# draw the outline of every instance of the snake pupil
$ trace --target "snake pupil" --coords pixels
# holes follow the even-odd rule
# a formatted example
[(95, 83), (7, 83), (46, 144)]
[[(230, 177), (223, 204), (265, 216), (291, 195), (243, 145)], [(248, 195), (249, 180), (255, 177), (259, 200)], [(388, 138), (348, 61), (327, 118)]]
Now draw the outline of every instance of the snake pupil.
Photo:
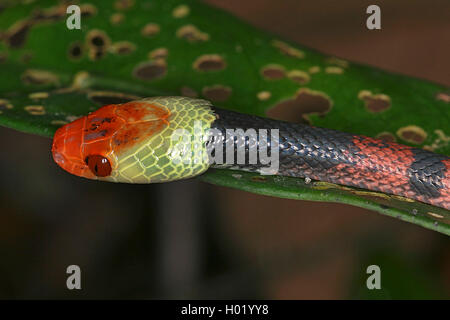
[(88, 166), (93, 174), (99, 177), (106, 177), (110, 175), (112, 170), (111, 168), (111, 164), (107, 158), (100, 155), (91, 155), (87, 157), (86, 157), (85, 161)]

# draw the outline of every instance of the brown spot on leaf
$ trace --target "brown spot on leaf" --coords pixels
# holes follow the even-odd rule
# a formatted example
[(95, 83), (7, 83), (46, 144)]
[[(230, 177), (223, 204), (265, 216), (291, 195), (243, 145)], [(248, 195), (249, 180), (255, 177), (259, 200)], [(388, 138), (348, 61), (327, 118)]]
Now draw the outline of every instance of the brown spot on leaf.
[(120, 55), (126, 55), (130, 54), (136, 50), (136, 46), (132, 43), (127, 41), (119, 41), (121, 42), (117, 42), (111, 45), (110, 50), (112, 53)]
[(332, 183), (321, 181), (315, 181), (317, 182), (313, 182), (313, 189), (320, 190), (337, 189), (349, 191), (353, 191), (354, 190), (350, 188), (342, 185), (339, 185)]
[(152, 37), (156, 35), (160, 32), (160, 28), (158, 24), (154, 23), (147, 23), (141, 30), (141, 34), (145, 37)]
[(371, 92), (367, 90), (363, 90), (359, 92), (358, 97), (359, 99), (364, 101), (365, 102), (365, 106), (367, 110), (373, 113), (376, 113), (384, 111), (390, 108), (391, 106), (391, 102), (389, 96), (388, 96), (384, 94), (375, 94), (375, 95)]
[(442, 92), (437, 94), (436, 95), (436, 99), (442, 101), (447, 102), (445, 103), (450, 103), (450, 94), (449, 94)]
[(116, 0), (114, 4), (115, 9), (120, 10), (127, 10), (134, 6), (135, 2), (134, 0)]
[[(28, 19), (18, 21), (9, 28), (3, 36), (6, 44), (13, 48), (19, 48), (23, 46), (26, 40), (28, 34), (30, 30), (34, 25), (44, 23), (49, 23), (58, 21), (64, 19), (66, 15), (66, 5), (60, 5), (43, 10), (38, 9), (34, 11)], [(84, 8), (82, 5), (80, 9)]]
[(64, 6), (60, 5), (59, 6), (51, 7), (47, 9), (43, 10), (38, 9), (34, 12), (33, 13), (30, 21), (34, 23), (49, 23), (58, 21), (63, 19), (66, 13), (66, 9)]
[(30, 93), (29, 96), (30, 99), (34, 100), (47, 99), (49, 96), (50, 95), (46, 92), (33, 92), (35, 93)]
[(299, 70), (293, 70), (289, 72), (288, 73), (287, 75), (289, 79), (300, 84), (305, 84), (309, 82), (310, 81), (310, 77), (309, 74), (303, 71)]
[(180, 5), (176, 7), (175, 7), (173, 11), (172, 12), (172, 16), (175, 18), (183, 18), (189, 15), (190, 11), (190, 10), (189, 6), (185, 5)]
[(212, 85), (214, 86), (204, 87), (202, 91), (203, 96), (212, 101), (213, 102), (223, 102), (227, 100), (228, 100), (232, 93), (232, 89), (229, 87), (221, 85)]
[(132, 101), (141, 99), (141, 97), (129, 94), (117, 92), (107, 91), (92, 91), (88, 93), (88, 98), (101, 106), (112, 104), (120, 104)]
[(196, 91), (190, 87), (186, 86), (182, 86), (180, 90), (182, 96), (184, 96), (192, 98), (197, 98), (198, 96), (198, 95), (197, 91)]
[(95, 61), (101, 59), (106, 53), (110, 46), (111, 41), (110, 40), (106, 33), (97, 29), (89, 31), (86, 38), (87, 45), (89, 49), (89, 53), (88, 55), (91, 60)]
[(215, 54), (209, 54), (207, 55), (203, 55), (197, 58), (193, 64), (193, 67), (195, 70), (207, 72), (210, 71), (218, 71), (222, 70), (226, 68), (226, 63), (223, 58), (219, 55)]
[(440, 129), (433, 130), (437, 137), (430, 145), (427, 145), (423, 146), (423, 149), (431, 151), (434, 151), (438, 149), (443, 148), (449, 145), (450, 143), (450, 136), (447, 136), (444, 132), (444, 131)]
[(262, 92), (258, 92), (257, 97), (259, 100), (263, 101), (267, 100), (271, 97), (271, 93), (268, 91), (260, 91)]
[(348, 190), (352, 193), (363, 197), (367, 199), (371, 199), (382, 198), (388, 200), (392, 199), (391, 198), (391, 196), (383, 193), (371, 191), (353, 190)]
[(308, 115), (317, 114), (322, 116), (328, 113), (332, 107), (332, 101), (327, 95), (321, 92), (311, 90), (307, 88), (301, 88), (293, 99), (283, 100), (265, 113), (271, 118), (293, 122), (308, 123), (309, 121)]
[(83, 54), (83, 44), (77, 41), (75, 42), (74, 42), (69, 46), (68, 53), (69, 59), (74, 60), (80, 60)]
[(193, 25), (186, 25), (181, 27), (177, 30), (176, 35), (179, 38), (184, 39), (191, 43), (208, 41), (209, 40), (209, 36), (208, 34), (201, 31), (196, 27)]
[(104, 50), (96, 49), (98, 48), (93, 48), (89, 50), (89, 54), (88, 55), (91, 60), (96, 61), (104, 57), (106, 52)]
[(153, 80), (161, 78), (165, 76), (167, 72), (167, 65), (165, 61), (160, 59), (157, 60), (148, 62), (144, 62), (138, 65), (133, 71), (133, 75), (138, 78), (144, 80)]
[(280, 50), (280, 52), (288, 56), (295, 58), (304, 58), (304, 52), (298, 49), (293, 47), (286, 43), (278, 40), (273, 40), (272, 43), (273, 46)]
[(344, 73), (344, 69), (340, 67), (332, 66), (325, 68), (325, 72), (329, 74), (342, 74)]
[(284, 67), (279, 65), (273, 64), (271, 64), (266, 66), (261, 69), (261, 74), (265, 79), (272, 80), (278, 80), (283, 78), (286, 76), (286, 72)]
[(411, 202), (409, 203), (415, 202), (415, 200), (401, 196), (397, 195), (389, 195), (390, 198), (405, 202)]
[(44, 107), (40, 105), (29, 105), (24, 107), (25, 111), (32, 115), (44, 115), (46, 113)]
[(118, 25), (122, 23), (124, 21), (125, 17), (122, 13), (115, 13), (110, 16), (110, 23), (113, 25)]
[(334, 57), (330, 57), (325, 60), (326, 63), (330, 64), (343, 68), (347, 68), (349, 65), (348, 61)]
[(96, 29), (89, 31), (87, 35), (86, 36), (88, 46), (103, 49), (109, 46), (110, 44), (110, 40), (106, 33), (100, 30)]
[(313, 66), (309, 68), (308, 71), (310, 74), (314, 74), (320, 72), (320, 67), (318, 66)]
[[(97, 10), (95, 6), (91, 4), (81, 4), (80, 7), (81, 17), (84, 18), (90, 17), (95, 15), (97, 14)], [(65, 12), (64, 15), (65, 17)]]
[(417, 126), (413, 125), (408, 125), (410, 126), (403, 127), (397, 130), (397, 136), (398, 136), (405, 141), (415, 144), (419, 144), (423, 143), (426, 139), (427, 137), (427, 133), (421, 128)]
[(68, 122), (64, 120), (52, 120), (51, 123), (52, 125), (56, 126), (60, 127), (58, 126), (64, 126), (62, 125), (68, 124)]
[(0, 99), (0, 113), (1, 113), (6, 110), (12, 109), (13, 107), (13, 106), (8, 100), (4, 99)]
[(53, 93), (58, 94), (62, 94), (76, 91), (84, 89), (88, 87), (91, 83), (89, 73), (85, 71), (78, 71), (74, 76), (72, 82), (70, 86), (57, 89), (52, 92)]
[(43, 70), (33, 69), (28, 69), (23, 73), (21, 77), (22, 81), (26, 84), (33, 84), (37, 85), (50, 84), (58, 84), (59, 82), (59, 77), (51, 72)]
[(25, 42), (27, 36), (33, 24), (31, 21), (27, 20), (23, 20), (17, 22), (11, 27), (7, 30), (5, 35), (4, 36), (6, 44), (10, 46), (12, 48), (18, 48), (22, 47)]
[(75, 74), (71, 87), (77, 90), (85, 87), (89, 84), (89, 73), (85, 71), (80, 71)]
[[(39, 9), (32, 13), (32, 21), (39, 23), (54, 22), (62, 20), (66, 17), (67, 4), (61, 4), (54, 7), (51, 7), (43, 10)], [(83, 4), (79, 6), (80, 8), (80, 13), (82, 18), (89, 17), (95, 15), (97, 11), (96, 7), (91, 4)]]
[(371, 111), (372, 112), (380, 112), (385, 110), (389, 108), (390, 106), (390, 101), (388, 100), (378, 99), (372, 98), (368, 98), (365, 100), (367, 109)]
[(389, 142), (395, 142), (396, 140), (396, 138), (392, 133), (388, 132), (380, 132), (376, 137), (376, 138)]
[(148, 54), (149, 59), (166, 59), (168, 56), (168, 49), (166, 48), (158, 48), (153, 50)]
[(259, 182), (264, 182), (268, 179), (267, 178), (261, 175), (256, 175), (258, 176), (253, 176), (250, 178), (252, 181)]
[(428, 212), (426, 213), (434, 218), (441, 219), (445, 218), (443, 217), (445, 216), (435, 213), (431, 212)]

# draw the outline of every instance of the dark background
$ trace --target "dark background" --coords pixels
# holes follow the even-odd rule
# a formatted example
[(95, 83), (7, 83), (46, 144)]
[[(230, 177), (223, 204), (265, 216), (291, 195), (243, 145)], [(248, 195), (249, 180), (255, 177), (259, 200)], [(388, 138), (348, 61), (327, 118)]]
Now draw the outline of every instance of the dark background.
[[(446, 236), (366, 210), (346, 205), (277, 199), (210, 185), (194, 180), (158, 185), (120, 185), (88, 181), (66, 174), (51, 159), (49, 139), (0, 128), (0, 298), (266, 298), (270, 299), (365, 298), (450, 298), (450, 241)], [(447, 0), (348, 1), (250, 0), (209, 0), (208, 2), (234, 13), (253, 25), (335, 56), (450, 85), (450, 22), (448, 15), (450, 4)], [(370, 31), (365, 28), (365, 9), (370, 4), (378, 4), (382, 11), (382, 31)], [(66, 287), (66, 267), (72, 264), (80, 265), (82, 272), (82, 291), (69, 291)], [(382, 290), (370, 291), (366, 288), (366, 267), (374, 263), (381, 267)]]

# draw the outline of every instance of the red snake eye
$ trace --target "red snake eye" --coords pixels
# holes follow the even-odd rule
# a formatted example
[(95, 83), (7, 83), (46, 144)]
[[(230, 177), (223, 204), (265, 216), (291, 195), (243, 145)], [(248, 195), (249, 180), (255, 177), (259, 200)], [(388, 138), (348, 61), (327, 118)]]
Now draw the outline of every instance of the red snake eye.
[(87, 157), (86, 157), (85, 161), (92, 173), (98, 177), (106, 177), (110, 175), (112, 170), (111, 165), (108, 159), (107, 158), (100, 155), (91, 155)]

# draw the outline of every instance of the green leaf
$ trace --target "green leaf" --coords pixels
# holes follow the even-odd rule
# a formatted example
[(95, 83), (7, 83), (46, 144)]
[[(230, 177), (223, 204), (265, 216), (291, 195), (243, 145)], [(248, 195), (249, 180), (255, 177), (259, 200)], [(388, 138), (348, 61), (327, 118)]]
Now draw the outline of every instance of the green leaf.
[[(375, 137), (381, 134), (405, 144), (426, 148), (446, 155), (450, 154), (448, 88), (428, 82), (390, 73), (327, 56), (260, 31), (238, 20), (229, 14), (193, 0), (179, 1), (172, 0), (144, 1), (80, 1), (82, 16), (80, 30), (66, 28), (65, 6), (56, 5), (54, 1), (43, 0), (31, 3), (5, 2), (6, 8), (0, 11), (0, 100), (0, 124), (14, 129), (51, 137), (57, 127), (108, 103), (117, 103), (155, 95), (193, 95), (211, 100), (218, 106), (243, 112), (295, 121), (308, 121), (314, 125)], [(212, 170), (201, 177), (204, 181), (258, 193), (287, 198), (346, 203), (367, 208), (450, 235), (449, 211), (412, 201), (406, 201), (390, 196), (315, 182), (307, 184), (301, 179), (265, 176), (263, 181), (251, 174), (220, 170)]]

